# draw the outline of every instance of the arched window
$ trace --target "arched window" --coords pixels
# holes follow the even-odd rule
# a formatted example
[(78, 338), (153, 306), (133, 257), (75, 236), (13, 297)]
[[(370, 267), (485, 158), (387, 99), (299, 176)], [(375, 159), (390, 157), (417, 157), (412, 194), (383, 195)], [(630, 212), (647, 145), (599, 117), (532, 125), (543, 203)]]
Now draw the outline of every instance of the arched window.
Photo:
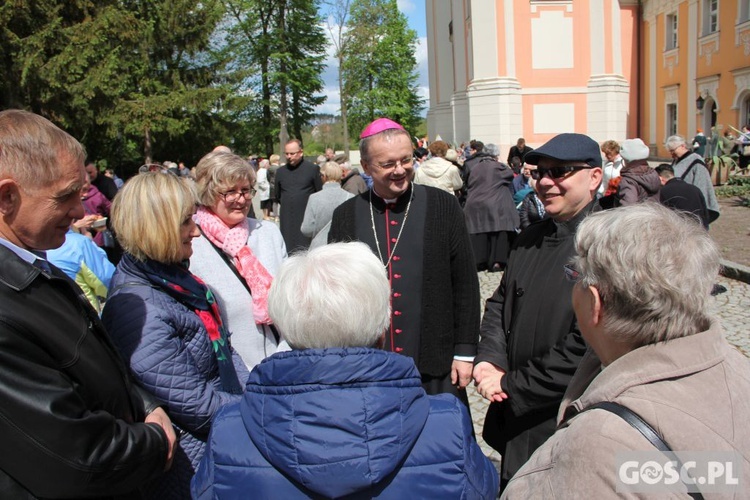
[(736, 126), (740, 128), (744, 125), (750, 124), (750, 92), (747, 92), (742, 98), (741, 104), (739, 110), (739, 122)]

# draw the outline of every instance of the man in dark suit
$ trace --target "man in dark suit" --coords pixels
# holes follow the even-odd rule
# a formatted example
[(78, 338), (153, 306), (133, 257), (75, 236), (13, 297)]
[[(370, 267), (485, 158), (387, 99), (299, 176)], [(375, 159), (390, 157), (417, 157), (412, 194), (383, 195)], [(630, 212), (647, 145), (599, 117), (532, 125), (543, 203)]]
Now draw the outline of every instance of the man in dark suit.
[(98, 167), (92, 162), (87, 163), (85, 168), (90, 178), (91, 184), (97, 188), (109, 201), (113, 200), (118, 190), (114, 180), (99, 172)]
[(295, 251), (308, 249), (312, 239), (303, 235), (300, 230), (309, 196), (322, 189), (322, 181), (319, 167), (304, 159), (304, 153), (301, 141), (297, 139), (291, 139), (284, 147), (287, 163), (277, 170), (275, 177), (275, 198), (281, 204), (280, 227), (287, 249), (290, 254)]
[(523, 156), (534, 149), (526, 145), (524, 138), (519, 138), (516, 145), (511, 147), (507, 159), (507, 163), (510, 164), (513, 157), (518, 157), (521, 161), (521, 165), (526, 162)]

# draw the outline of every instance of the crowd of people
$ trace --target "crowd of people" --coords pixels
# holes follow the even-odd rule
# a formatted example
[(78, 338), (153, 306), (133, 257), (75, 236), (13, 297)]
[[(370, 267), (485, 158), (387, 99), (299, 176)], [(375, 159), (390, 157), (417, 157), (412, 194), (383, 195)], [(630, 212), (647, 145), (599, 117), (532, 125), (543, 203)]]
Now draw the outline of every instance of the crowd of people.
[[(379, 117), (361, 131), (359, 170), (330, 148), (317, 164), (305, 160), (302, 141), (294, 139), (283, 145), (286, 158), (243, 158), (222, 145), (207, 153), (192, 170), (181, 164), (152, 164), (124, 183), (88, 162), (81, 143), (41, 116), (18, 110), (0, 111), (0, 429), (11, 452), (0, 457), (0, 492), (9, 498), (339, 498), (497, 498), (597, 497), (614, 495), (620, 486), (614, 461), (618, 452), (654, 450), (739, 452), (737, 469), (750, 478), (749, 431), (750, 364), (727, 343), (709, 308), (720, 258), (707, 229), (719, 214), (711, 179), (701, 155), (679, 135), (665, 141), (674, 162), (651, 168), (649, 147), (639, 138), (599, 143), (582, 133), (560, 133), (533, 150), (520, 138), (503, 163), (498, 146), (476, 140), (456, 148), (440, 140), (415, 147), (411, 135), (396, 121)], [(489, 404), (482, 435), (502, 456), (500, 474), (475, 441), (466, 388), (472, 383)], [(499, 286), (481, 310), (477, 271), (504, 272)], [(694, 494), (685, 481), (674, 486), (673, 495)], [(251, 207), (258, 195), (260, 213)]]

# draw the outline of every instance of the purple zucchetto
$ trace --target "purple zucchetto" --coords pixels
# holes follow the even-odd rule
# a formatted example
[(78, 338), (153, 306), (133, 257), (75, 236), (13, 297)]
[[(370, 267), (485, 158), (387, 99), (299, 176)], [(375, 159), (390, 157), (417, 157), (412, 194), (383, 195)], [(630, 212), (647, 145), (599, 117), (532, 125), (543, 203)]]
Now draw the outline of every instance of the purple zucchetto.
[(361, 133), (359, 138), (362, 139), (375, 135), (386, 130), (393, 129), (399, 129), (404, 130), (403, 126), (394, 121), (387, 118), (379, 118), (370, 123)]

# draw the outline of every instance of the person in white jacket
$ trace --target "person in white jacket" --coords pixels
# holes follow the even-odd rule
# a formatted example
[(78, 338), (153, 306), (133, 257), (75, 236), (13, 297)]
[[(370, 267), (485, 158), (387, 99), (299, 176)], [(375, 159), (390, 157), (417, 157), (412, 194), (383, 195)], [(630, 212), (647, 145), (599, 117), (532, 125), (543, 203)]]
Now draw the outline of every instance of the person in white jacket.
[(608, 140), (601, 144), (601, 150), (605, 157), (606, 161), (603, 170), (603, 179), (598, 191), (599, 196), (603, 196), (606, 194), (610, 180), (620, 177), (620, 172), (623, 166), (624, 161), (620, 153), (621, 148), (619, 143), (613, 140)]
[(270, 213), (272, 209), (272, 201), (270, 197), (270, 183), (268, 179), (268, 170), (270, 163), (268, 159), (264, 159), (259, 163), (259, 167), (257, 173), (256, 187), (257, 195), (260, 201), (260, 207), (262, 211), (264, 220), (270, 220)]
[(432, 157), (421, 164), (419, 169), (415, 169), (414, 182), (418, 184), (435, 187), (454, 194), (463, 187), (463, 182), (460, 175), (459, 169), (445, 158), (445, 154), (449, 148), (448, 144), (443, 141), (435, 141), (429, 145), (428, 149)]

